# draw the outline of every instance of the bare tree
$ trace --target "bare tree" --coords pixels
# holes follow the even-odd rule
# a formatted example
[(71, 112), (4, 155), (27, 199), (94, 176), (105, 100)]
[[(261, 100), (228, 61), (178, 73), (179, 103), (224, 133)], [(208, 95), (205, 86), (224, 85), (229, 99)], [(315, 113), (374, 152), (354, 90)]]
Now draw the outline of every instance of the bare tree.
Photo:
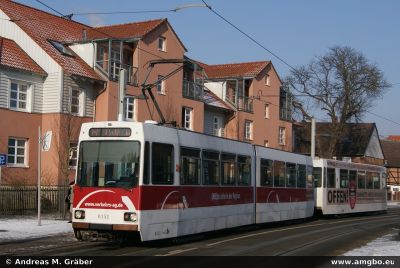
[(56, 158), (58, 159), (60, 176), (62, 180), (67, 179), (71, 172), (70, 167), (70, 163), (72, 155), (76, 149), (70, 146), (78, 141), (79, 132), (80, 128), (82, 122), (77, 118), (69, 114), (62, 114), (55, 120), (54, 124), (56, 128), (59, 132), (58, 135), (55, 135), (54, 140), (55, 148), (57, 153)]
[(369, 62), (363, 54), (349, 47), (343, 47), (337, 46), (331, 48), (326, 55), (317, 57), (308, 64), (292, 70), (291, 75), (285, 79), (291, 89), (312, 100), (313, 104), (326, 114), (331, 122), (331, 133), (332, 135), (329, 149), (325, 151), (323, 157), (341, 156), (340, 141), (346, 135), (344, 125), (350, 122), (358, 122), (372, 106), (374, 100), (381, 97), (385, 91), (390, 85), (385, 79), (381, 70), (374, 64)]

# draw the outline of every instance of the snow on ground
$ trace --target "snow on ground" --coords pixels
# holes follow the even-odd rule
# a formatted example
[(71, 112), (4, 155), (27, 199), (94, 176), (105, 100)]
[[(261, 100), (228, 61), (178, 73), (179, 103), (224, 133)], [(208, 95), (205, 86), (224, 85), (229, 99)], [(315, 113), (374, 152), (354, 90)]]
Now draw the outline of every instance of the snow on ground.
[(56, 235), (60, 234), (71, 233), (73, 232), (71, 223), (66, 220), (61, 220), (41, 219), (41, 226), (38, 226), (38, 219), (29, 217), (30, 218), (24, 218), (20, 217), (18, 218), (0, 218), (0, 243), (19, 240), (31, 239), (43, 237), (47, 237)]
[(398, 202), (392, 201), (388, 201), (387, 204), (388, 207), (400, 207), (400, 202), (396, 201)]
[(350, 251), (345, 253), (344, 256), (400, 256), (400, 235), (395, 232), (390, 234), (389, 234), (372, 241), (360, 248), (356, 249)]

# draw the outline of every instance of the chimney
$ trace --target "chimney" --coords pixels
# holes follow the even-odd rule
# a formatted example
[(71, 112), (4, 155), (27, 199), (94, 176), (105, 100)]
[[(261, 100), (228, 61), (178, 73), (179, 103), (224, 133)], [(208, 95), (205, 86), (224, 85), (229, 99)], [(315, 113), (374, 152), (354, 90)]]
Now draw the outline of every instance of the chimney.
[(87, 33), (86, 29), (83, 29), (82, 32), (82, 37), (83, 41), (86, 41), (87, 39)]

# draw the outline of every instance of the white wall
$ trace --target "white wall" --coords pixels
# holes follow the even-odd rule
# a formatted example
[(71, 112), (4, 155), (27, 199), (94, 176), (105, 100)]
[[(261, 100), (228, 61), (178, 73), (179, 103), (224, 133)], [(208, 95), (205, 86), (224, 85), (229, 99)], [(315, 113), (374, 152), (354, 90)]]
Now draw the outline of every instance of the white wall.
[(71, 49), (91, 67), (94, 68), (94, 44), (92, 43), (89, 43), (85, 44), (78, 44), (69, 46)]
[(14, 71), (10, 69), (0, 68), (0, 107), (8, 109), (9, 108), (10, 80), (15, 80), (25, 82), (31, 85), (29, 94), (31, 107), (31, 111), (37, 113), (41, 113), (43, 109), (43, 78), (38, 75), (33, 75), (24, 72)]
[(215, 94), (220, 98), (223, 100), (225, 99), (226, 90), (226, 83), (224, 82), (205, 82), (204, 84), (206, 88), (207, 88)]
[(373, 133), (371, 136), (365, 155), (371, 157), (382, 159), (384, 159), (384, 158), (381, 145), (379, 139), (378, 133), (376, 129), (374, 129)]
[(26, 52), (48, 75), (43, 85), (43, 99), (42, 112), (46, 113), (61, 112), (61, 102), (62, 72), (61, 66), (44, 51), (35, 41), (18, 26), (14, 23), (10, 21), (8, 16), (4, 12), (0, 10), (0, 36), (12, 40), (20, 46), (22, 50)]

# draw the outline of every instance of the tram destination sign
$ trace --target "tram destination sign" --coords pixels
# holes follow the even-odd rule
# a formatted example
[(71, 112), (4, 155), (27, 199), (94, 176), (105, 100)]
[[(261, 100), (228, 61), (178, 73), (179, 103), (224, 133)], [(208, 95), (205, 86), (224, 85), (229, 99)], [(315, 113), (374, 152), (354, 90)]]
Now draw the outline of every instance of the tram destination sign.
[(130, 137), (131, 135), (131, 129), (129, 128), (91, 128), (89, 131), (89, 136), (92, 137)]

